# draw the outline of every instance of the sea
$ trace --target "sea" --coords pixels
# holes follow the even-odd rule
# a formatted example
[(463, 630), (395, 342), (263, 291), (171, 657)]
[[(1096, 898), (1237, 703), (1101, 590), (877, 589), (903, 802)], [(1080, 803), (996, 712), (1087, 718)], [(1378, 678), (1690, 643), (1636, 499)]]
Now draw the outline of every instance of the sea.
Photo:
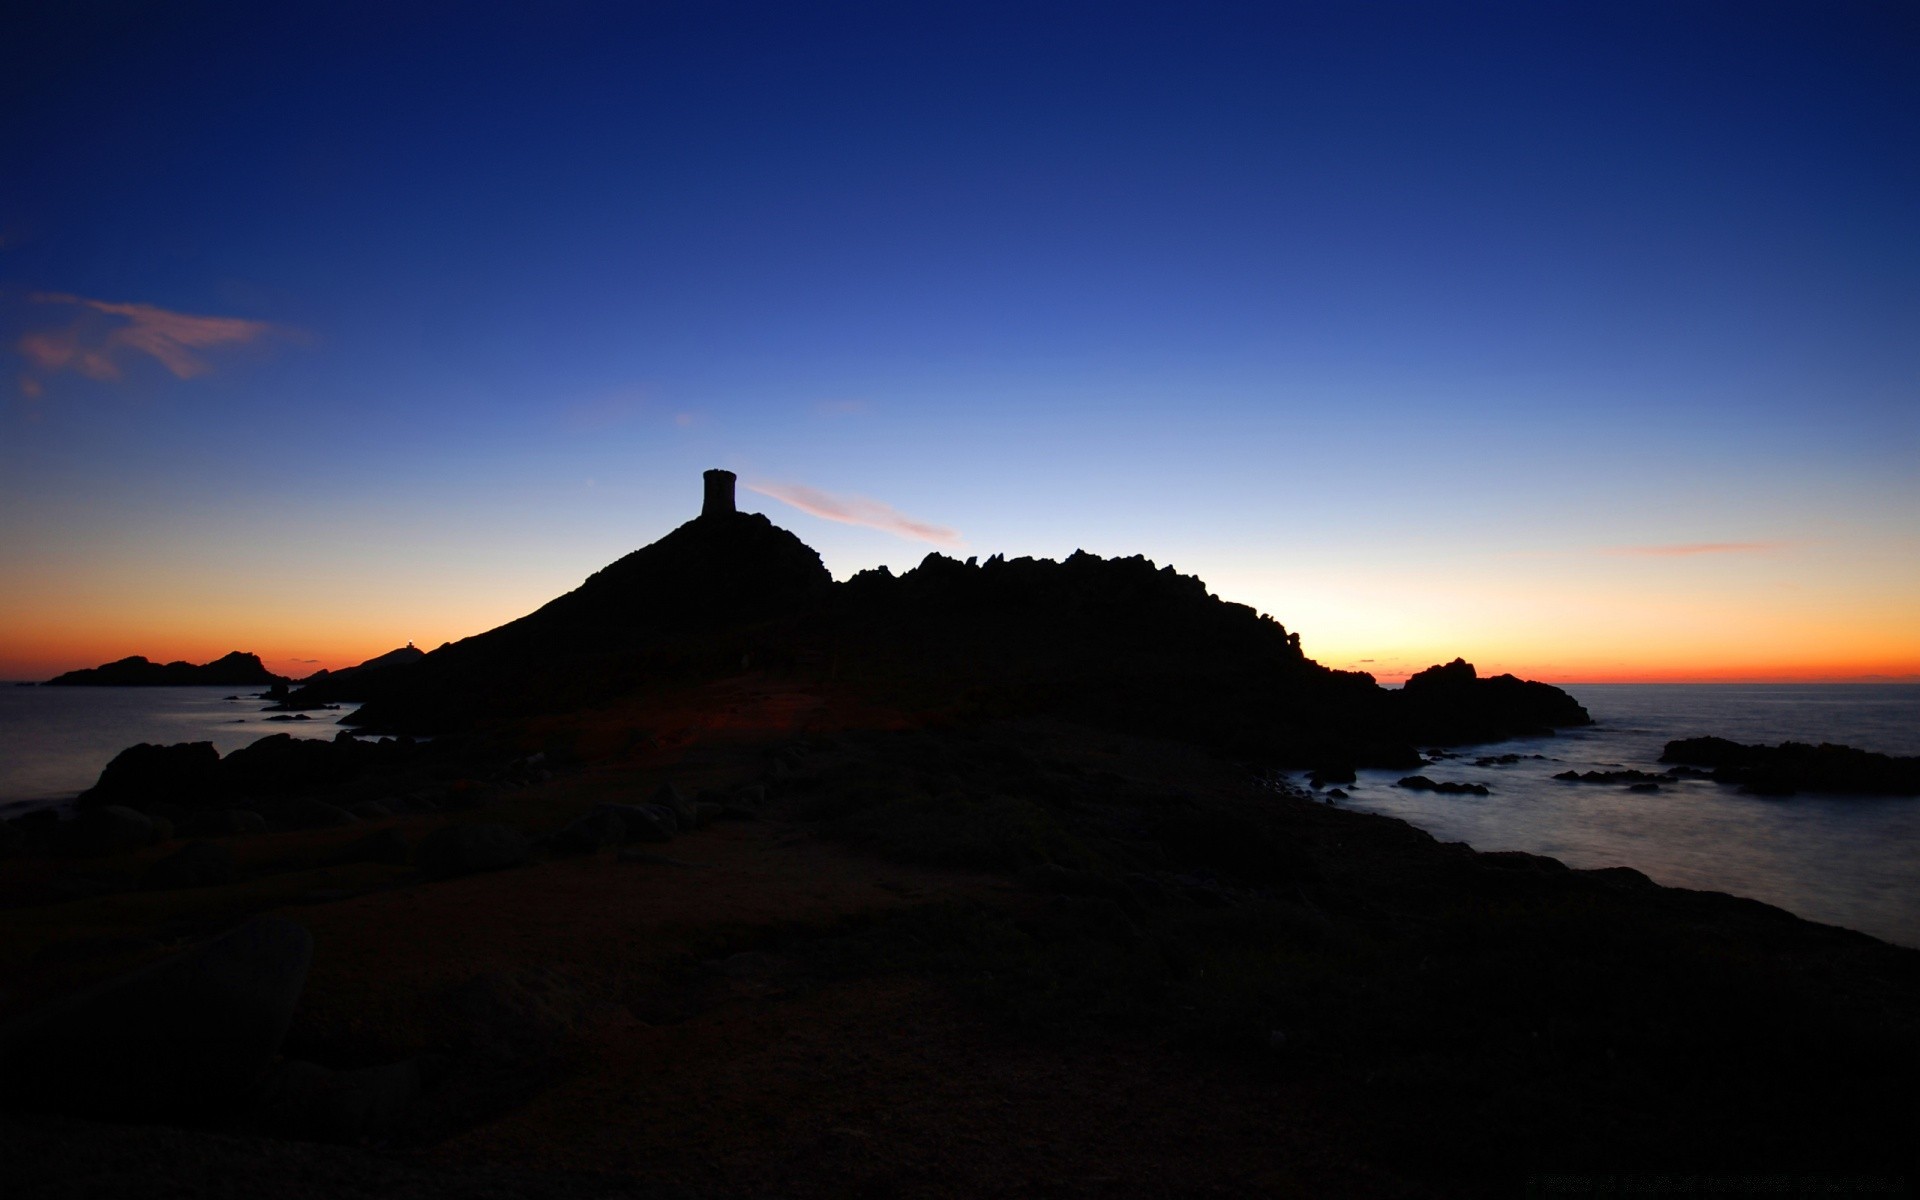
[[(1437, 837), (1483, 850), (1517, 850), (1552, 856), (1575, 868), (1630, 866), (1663, 884), (1749, 896), (1818, 922), (1852, 928), (1905, 946), (1920, 947), (1920, 798), (1802, 794), (1787, 798), (1759, 798), (1707, 780), (1685, 780), (1646, 794), (1617, 785), (1567, 783), (1551, 778), (1556, 772), (1634, 768), (1659, 772), (1658, 757), (1668, 739), (1718, 735), (1745, 743), (1830, 742), (1896, 755), (1920, 755), (1920, 685), (1562, 685), (1590, 711), (1595, 726), (1476, 747), (1452, 747), (1419, 772), (1439, 781), (1478, 782), (1489, 787), (1485, 797), (1415, 792), (1395, 786), (1403, 771), (1363, 770), (1339, 806), (1402, 818)], [(349, 709), (315, 712), (308, 721), (274, 721), (263, 699), (227, 688), (57, 688), (0, 686), (0, 816), (69, 803), (121, 748), (140, 742), (210, 741), (224, 754), (273, 733), (332, 739)], [(1513, 762), (1477, 762), (1512, 755)]]
[(97, 781), (104, 766), (122, 749), (143, 742), (166, 744), (208, 741), (223, 755), (275, 733), (330, 740), (342, 730), (337, 721), (358, 706), (310, 712), (305, 720), (272, 718), (296, 716), (266, 711), (270, 700), (231, 685), (207, 687), (48, 687), (0, 685), (0, 817), (14, 816), (34, 808), (63, 806)]
[[(1628, 865), (1664, 885), (1732, 893), (1760, 900), (1814, 921), (1854, 929), (1909, 947), (1920, 947), (1920, 797), (1855, 796), (1803, 793), (1787, 798), (1758, 797), (1705, 779), (1663, 784), (1658, 792), (1632, 792), (1627, 786), (1555, 781), (1557, 772), (1635, 768), (1656, 773), (1667, 740), (1713, 735), (1748, 744), (1832, 743), (1899, 756), (1920, 755), (1920, 684), (1702, 685), (1560, 684), (1588, 709), (1594, 726), (1477, 747), (1453, 747), (1418, 772), (1434, 780), (1482, 783), (1490, 790), (1486, 797), (1413, 791), (1396, 786), (1409, 771), (1361, 770), (1339, 806), (1401, 818), (1440, 839), (1488, 851), (1515, 850), (1550, 856), (1578, 869)], [(1517, 754), (1512, 763), (1475, 761)]]

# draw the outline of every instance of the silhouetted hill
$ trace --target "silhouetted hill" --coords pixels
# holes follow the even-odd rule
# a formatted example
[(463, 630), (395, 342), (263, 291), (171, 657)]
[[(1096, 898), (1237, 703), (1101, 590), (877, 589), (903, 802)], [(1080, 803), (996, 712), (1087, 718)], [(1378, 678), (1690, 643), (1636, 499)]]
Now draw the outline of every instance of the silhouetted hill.
[(466, 727), (480, 719), (560, 710), (620, 693), (663, 671), (738, 661), (757, 624), (805, 612), (827, 594), (833, 582), (816, 552), (760, 514), (706, 513), (646, 547), (625, 556), (531, 614), (485, 633), (440, 647), (415, 664), (336, 685), (327, 680), (293, 694), (296, 706), (349, 697), (366, 701), (350, 723), (383, 730), (438, 732)]
[(1295, 766), (1413, 765), (1418, 744), (1487, 740), (1589, 721), (1585, 710), (1558, 689), (1505, 676), (1482, 681), (1464, 661), (1424, 673), (1399, 692), (1381, 688), (1369, 674), (1334, 671), (1304, 656), (1296, 636), (1270, 617), (1211, 595), (1202, 581), (1140, 558), (1106, 559), (1079, 551), (1064, 561), (992, 558), (982, 565), (933, 554), (903, 576), (875, 569), (836, 586), (813, 550), (760, 515), (733, 512), (729, 481), (717, 502), (709, 479), (709, 512), (624, 558), (530, 615), (359, 682), (360, 696), (325, 681), (294, 694), (295, 704), (347, 697), (366, 701), (348, 722), (378, 731), (430, 733), (461, 729), (491, 718), (563, 711), (653, 683), (724, 674), (747, 666), (822, 673), (934, 720), (1055, 712), (1134, 731), (1181, 738)]
[(173, 686), (218, 685), (263, 686), (285, 682), (287, 678), (270, 672), (255, 654), (235, 651), (212, 662), (198, 666), (182, 661), (163, 664), (154, 663), (142, 656), (133, 656), (95, 668), (72, 671), (47, 681), (46, 686)]
[(297, 682), (304, 686), (312, 686), (325, 682), (336, 684), (344, 680), (362, 675), (367, 672), (411, 664), (425, 657), (425, 652), (410, 644), (370, 658), (354, 666), (342, 668), (336, 671), (322, 669)]

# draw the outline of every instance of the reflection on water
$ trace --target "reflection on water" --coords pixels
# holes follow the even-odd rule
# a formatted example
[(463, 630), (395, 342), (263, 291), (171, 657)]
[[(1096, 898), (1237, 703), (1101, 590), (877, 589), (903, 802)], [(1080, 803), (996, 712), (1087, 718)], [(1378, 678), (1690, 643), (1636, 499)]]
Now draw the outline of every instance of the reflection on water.
[[(1422, 770), (1433, 779), (1484, 782), (1493, 793), (1485, 797), (1436, 795), (1392, 786), (1406, 772), (1362, 771), (1343, 806), (1401, 817), (1445, 841), (1460, 841), (1482, 850), (1520, 850), (1553, 856), (1574, 867), (1633, 866), (1662, 884), (1748, 895), (1814, 920), (1858, 929), (1905, 945), (1920, 946), (1920, 798), (1801, 795), (1781, 800), (1749, 796), (1708, 781), (1689, 779), (1652, 793), (1633, 793), (1623, 786), (1561, 783), (1554, 773), (1632, 767), (1653, 771), (1666, 740), (1714, 734), (1745, 742), (1829, 741), (1892, 754), (1920, 754), (1920, 687), (1903, 685), (1588, 685), (1567, 687), (1597, 719), (1594, 728), (1463, 751)], [(1490, 754), (1522, 754), (1518, 763), (1475, 766), (1474, 759)]]

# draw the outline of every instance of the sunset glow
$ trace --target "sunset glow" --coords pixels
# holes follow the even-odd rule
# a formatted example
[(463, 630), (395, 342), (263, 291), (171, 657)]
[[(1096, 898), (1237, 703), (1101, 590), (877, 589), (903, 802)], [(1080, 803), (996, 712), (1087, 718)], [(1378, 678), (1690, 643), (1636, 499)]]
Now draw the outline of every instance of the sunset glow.
[(57, 16), (1, 54), (30, 99), (0, 118), (0, 679), (36, 679), (134, 654), (199, 662), (246, 649), (289, 676), (473, 635), (526, 613), (696, 514), (702, 469), (739, 472), (743, 501), (816, 548), (837, 578), (926, 555), (1146, 555), (1282, 621), (1322, 663), (1393, 681), (1439, 661), (1563, 682), (1920, 679), (1919, 205), (1909, 115), (1920, 107), (1916, 23), (1901, 5), (1456, 5), (1126, 9), (584, 6), (557, 18), (503, 9), (448, 24), (424, 13), (139, 17), (111, 40)]

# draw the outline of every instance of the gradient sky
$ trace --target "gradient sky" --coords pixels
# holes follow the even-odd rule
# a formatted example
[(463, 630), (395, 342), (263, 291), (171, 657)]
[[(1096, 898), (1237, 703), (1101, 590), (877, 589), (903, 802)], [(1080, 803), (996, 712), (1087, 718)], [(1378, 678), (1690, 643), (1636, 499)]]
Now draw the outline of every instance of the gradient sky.
[(207, 5), (41, 3), (7, 33), (0, 68), (0, 678), (34, 678), (131, 654), (202, 661), (237, 647), (292, 675), (473, 634), (524, 613), (696, 513), (704, 467), (739, 471), (744, 500), (817, 547), (837, 577), (926, 555), (1146, 554), (1280, 619), (1318, 660), (1391, 678), (1453, 656), (1547, 680), (1920, 677), (1920, 8), (1911, 3), (1594, 0), (1586, 3), (876, 4)]

